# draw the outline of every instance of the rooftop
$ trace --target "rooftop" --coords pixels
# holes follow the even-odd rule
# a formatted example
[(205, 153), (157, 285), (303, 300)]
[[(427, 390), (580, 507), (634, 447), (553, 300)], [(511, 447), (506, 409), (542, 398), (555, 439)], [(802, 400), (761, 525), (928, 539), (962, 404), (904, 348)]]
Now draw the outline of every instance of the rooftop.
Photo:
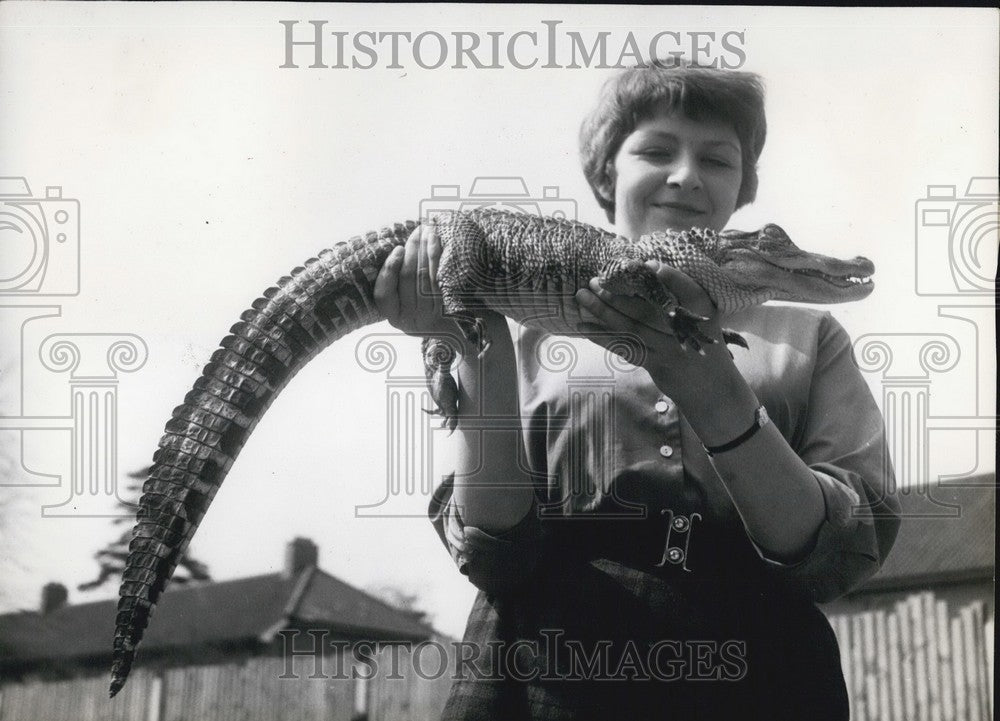
[[(417, 620), (415, 615), (396, 608), (341, 581), (312, 565), (289, 571), (221, 582), (208, 582), (167, 589), (160, 599), (142, 643), (142, 651), (163, 651), (196, 645), (253, 642), (268, 643), (280, 629), (308, 624), (325, 628), (346, 638), (388, 641), (418, 641), (432, 637), (433, 628)], [(57, 607), (47, 612), (25, 611), (0, 615), (0, 666), (52, 659), (110, 657), (118, 601), (110, 600)]]
[(903, 518), (895, 544), (880, 572), (860, 588), (858, 592), (882, 591), (923, 586), (928, 584), (990, 579), (995, 576), (995, 474), (991, 473), (932, 487), (929, 494), (902, 488), (898, 496), (902, 507)]

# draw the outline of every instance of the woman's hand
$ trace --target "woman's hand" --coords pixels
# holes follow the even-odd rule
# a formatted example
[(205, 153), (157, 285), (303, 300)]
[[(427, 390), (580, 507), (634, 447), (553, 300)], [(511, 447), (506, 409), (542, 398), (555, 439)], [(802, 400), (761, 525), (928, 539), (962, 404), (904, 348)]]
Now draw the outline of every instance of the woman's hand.
[[(610, 349), (620, 342), (623, 335), (639, 341), (646, 355), (635, 362), (647, 370), (656, 386), (674, 401), (703, 443), (715, 447), (734, 440), (747, 430), (760, 403), (734, 363), (722, 339), (718, 316), (707, 293), (683, 272), (651, 261), (658, 277), (684, 308), (710, 319), (699, 325), (704, 333), (719, 342), (703, 345), (704, 355), (680, 346), (662, 309), (642, 299), (611, 294), (601, 288), (596, 278), (591, 280), (590, 289), (581, 289), (576, 295), (583, 319), (595, 322), (583, 331), (591, 341)], [(746, 442), (713, 458), (713, 463), (735, 504), (752, 539), (773, 559), (793, 563), (802, 559), (815, 544), (816, 534), (825, 515), (824, 497), (812, 472), (790, 447), (774, 424), (768, 424)]]
[(443, 315), (442, 297), (436, 279), (442, 247), (433, 224), (423, 224), (412, 232), (404, 246), (396, 248), (388, 257), (375, 281), (374, 294), (377, 308), (393, 327), (409, 335), (442, 337), (452, 339), (463, 360), (452, 368), (458, 377), (458, 422), (454, 445), (456, 455), (454, 497), (464, 523), (487, 533), (501, 533), (517, 525), (531, 509), (534, 497), (532, 480), (517, 461), (525, 456), (520, 426), (476, 429), (476, 420), (482, 417), (520, 419), (514, 346), (505, 318), (492, 311), (482, 312), (492, 344), (484, 359), (476, 359), (478, 349), (464, 339), (456, 323)]
[(641, 298), (613, 294), (603, 289), (596, 278), (591, 280), (589, 289), (578, 290), (576, 297), (582, 316), (588, 323), (582, 329), (590, 340), (608, 349), (621, 348), (622, 335), (639, 344), (640, 357), (633, 360), (648, 371), (655, 384), (669, 396), (679, 401), (685, 392), (711, 385), (717, 374), (732, 360), (724, 343), (716, 310), (708, 294), (686, 274), (670, 266), (649, 260), (646, 264), (655, 271), (657, 277), (678, 300), (679, 305), (696, 314), (710, 319), (699, 324), (700, 331), (717, 342), (712, 344), (702, 343), (703, 354), (679, 343), (671, 325), (671, 319), (654, 303)]
[(379, 273), (374, 286), (374, 297), (377, 308), (393, 327), (409, 335), (420, 336), (439, 336), (453, 335), (458, 331), (455, 323), (444, 316), (441, 295), (436, 279), (442, 248), (434, 224), (423, 223), (413, 231), (404, 246), (395, 248), (387, 259)]

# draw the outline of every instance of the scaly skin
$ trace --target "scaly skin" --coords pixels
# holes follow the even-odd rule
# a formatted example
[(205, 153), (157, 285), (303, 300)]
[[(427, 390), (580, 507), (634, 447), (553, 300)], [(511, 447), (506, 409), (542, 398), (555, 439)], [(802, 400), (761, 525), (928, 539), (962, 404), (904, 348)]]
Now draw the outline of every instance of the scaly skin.
[[(383, 319), (374, 304), (374, 282), (391, 249), (404, 244), (416, 224), (410, 221), (342, 243), (312, 258), (258, 298), (230, 331), (166, 426), (142, 497), (120, 591), (114, 643), (111, 697), (123, 687), (151, 613), (217, 491), (251, 432), (283, 387), (313, 357), (343, 335)], [(777, 226), (769, 225), (754, 233), (697, 231), (657, 233), (634, 242), (583, 224), (493, 210), (456, 213), (437, 225), (443, 248), (438, 277), (445, 312), (454, 318), (463, 334), (484, 352), (489, 347), (481, 317), (485, 308), (556, 333), (574, 334), (581, 319), (574, 311), (560, 315), (562, 296), (571, 296), (597, 275), (612, 292), (639, 295), (660, 303), (671, 316), (680, 341), (696, 346), (707, 339), (697, 330), (698, 317), (686, 312), (642, 264), (647, 259), (661, 260), (687, 273), (705, 289), (723, 315), (771, 299), (818, 303), (852, 301), (866, 296), (873, 286), (841, 279), (871, 275), (873, 264), (862, 258), (844, 262), (798, 250)], [(452, 357), (446, 354), (428, 362), (428, 375), (448, 424), (454, 421), (456, 390), (446, 371)], [(442, 351), (425, 342), (425, 359)]]

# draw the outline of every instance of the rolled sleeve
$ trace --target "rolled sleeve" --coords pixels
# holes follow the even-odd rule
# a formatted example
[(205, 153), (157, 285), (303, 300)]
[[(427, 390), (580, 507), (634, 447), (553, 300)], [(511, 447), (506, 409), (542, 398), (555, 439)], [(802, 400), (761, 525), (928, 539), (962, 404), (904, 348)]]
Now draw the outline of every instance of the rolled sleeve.
[(492, 535), (463, 522), (453, 495), (454, 474), (448, 474), (435, 492), (430, 503), (428, 514), (432, 524), (458, 568), (474, 585), (489, 594), (496, 594), (519, 587), (527, 581), (537, 568), (541, 535), (536, 503), (518, 524), (500, 534)]
[(811, 550), (798, 562), (787, 564), (771, 559), (754, 543), (755, 548), (770, 572), (792, 585), (816, 602), (829, 602), (856, 588), (878, 571), (889, 554), (899, 529), (901, 511), (895, 492), (895, 475), (888, 455), (883, 418), (854, 360), (848, 335), (836, 320), (826, 313), (821, 325), (805, 428), (796, 450), (813, 473), (823, 495), (825, 506), (825, 517), (818, 530)]
[(898, 527), (899, 507), (894, 497), (884, 498), (881, 503), (872, 504), (863, 480), (855, 474), (822, 463), (823, 469), (811, 468), (823, 495), (825, 506), (825, 517), (817, 533), (813, 547), (803, 559), (791, 564), (773, 560), (755, 543), (754, 547), (769, 571), (794, 585), (816, 602), (823, 603), (836, 599), (862, 583), (877, 572), (887, 556)]

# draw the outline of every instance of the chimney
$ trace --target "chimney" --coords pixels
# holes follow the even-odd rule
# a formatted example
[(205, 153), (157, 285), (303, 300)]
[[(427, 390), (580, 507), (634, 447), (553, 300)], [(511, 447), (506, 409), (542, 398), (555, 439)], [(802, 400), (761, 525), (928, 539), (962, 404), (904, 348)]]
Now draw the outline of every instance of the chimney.
[(297, 537), (287, 545), (286, 550), (285, 566), (283, 575), (287, 578), (291, 578), (307, 568), (318, 564), (318, 547), (308, 538)]
[(68, 598), (68, 593), (66, 587), (60, 583), (50, 582), (44, 586), (42, 590), (41, 611), (43, 615), (49, 614), (65, 605)]

